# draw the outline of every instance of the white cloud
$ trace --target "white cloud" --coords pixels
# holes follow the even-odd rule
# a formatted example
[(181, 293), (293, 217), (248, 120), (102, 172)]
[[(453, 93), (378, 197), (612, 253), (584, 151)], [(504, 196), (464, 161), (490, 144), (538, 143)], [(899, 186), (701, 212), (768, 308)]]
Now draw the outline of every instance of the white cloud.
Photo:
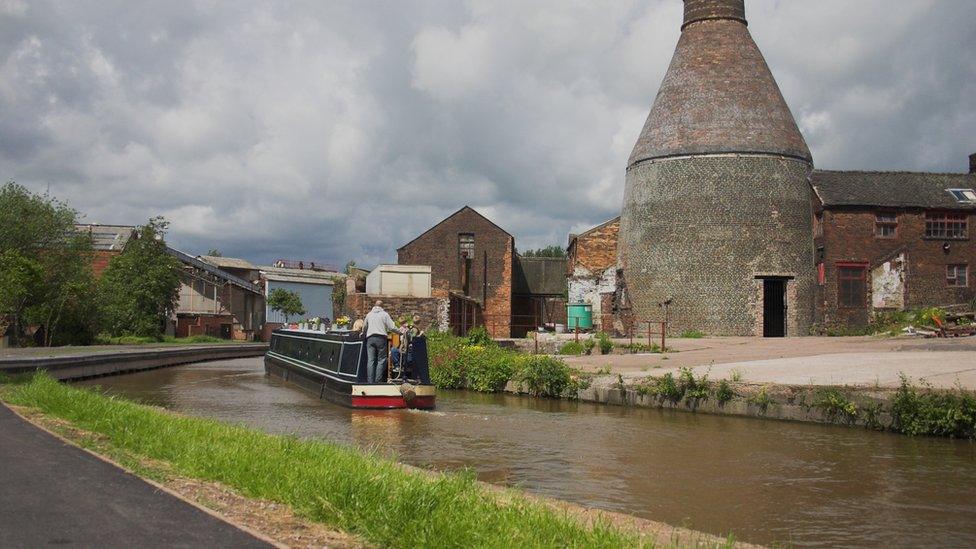
[[(555, 0), (454, 2), (426, 0), (392, 3), (220, 4), (187, 1), (144, 5), (141, 10), (118, 11), (99, 3), (30, 3), (2, 0), (0, 27), (0, 175), (39, 190), (47, 188), (99, 222), (137, 223), (162, 212), (170, 217), (172, 243), (193, 253), (212, 247), (259, 261), (292, 256), (341, 263), (354, 257), (361, 264), (394, 260), (394, 249), (466, 203), (478, 208), (517, 236), (520, 249), (565, 242), (566, 234), (609, 219), (619, 213), (625, 164), (670, 59), (679, 31), (682, 4), (677, 0), (600, 2)], [(894, 11), (885, 0), (801, 2), (747, 1), (750, 29), (767, 58), (820, 166), (834, 168), (959, 170), (974, 147), (969, 137), (976, 122), (976, 57), (976, 35), (970, 31), (976, 5), (960, 0), (906, 2)]]

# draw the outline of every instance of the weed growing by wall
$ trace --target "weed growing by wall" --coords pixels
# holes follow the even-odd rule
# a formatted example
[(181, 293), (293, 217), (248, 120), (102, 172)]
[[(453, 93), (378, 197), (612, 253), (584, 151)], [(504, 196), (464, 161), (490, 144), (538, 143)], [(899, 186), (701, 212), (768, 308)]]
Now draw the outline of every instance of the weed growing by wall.
[(908, 378), (902, 374), (901, 384), (892, 403), (893, 429), (909, 435), (920, 435), (924, 434), (968, 438), (976, 438), (976, 396), (966, 392), (959, 388), (954, 391), (934, 391), (929, 384), (923, 384), (921, 388), (913, 386)]

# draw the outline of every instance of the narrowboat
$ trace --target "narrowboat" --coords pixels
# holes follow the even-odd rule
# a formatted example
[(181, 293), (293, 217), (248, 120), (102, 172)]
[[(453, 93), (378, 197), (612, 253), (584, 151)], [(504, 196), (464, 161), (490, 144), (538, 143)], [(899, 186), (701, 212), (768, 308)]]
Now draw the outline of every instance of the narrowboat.
[(435, 405), (435, 390), (429, 379), (426, 338), (422, 336), (411, 338), (409, 351), (404, 358), (402, 367), (388, 359), (388, 371), (390, 379), (382, 383), (367, 383), (365, 338), (361, 332), (342, 330), (321, 331), (296, 329), (279, 329), (272, 332), (270, 344), (264, 362), (266, 375), (281, 378), (315, 394), (320, 398), (353, 408), (380, 409), (396, 409), (403, 408), (432, 409)]

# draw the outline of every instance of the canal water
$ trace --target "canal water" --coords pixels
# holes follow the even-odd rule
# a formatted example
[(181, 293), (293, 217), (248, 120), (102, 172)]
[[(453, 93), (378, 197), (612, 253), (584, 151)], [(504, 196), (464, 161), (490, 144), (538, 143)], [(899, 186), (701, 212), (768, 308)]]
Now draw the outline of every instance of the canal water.
[(241, 423), (275, 433), (288, 433), (380, 449), (409, 464), (436, 469), (472, 468), (483, 481), (521, 487), (531, 492), (721, 535), (733, 532), (738, 540), (768, 544), (852, 546), (976, 546), (976, 444), (965, 441), (904, 436), (839, 427), (621, 407), (503, 395), (441, 391), (436, 411), (356, 411), (323, 402), (276, 379), (265, 377), (260, 359), (238, 359), (163, 369), (79, 383), (179, 412)]

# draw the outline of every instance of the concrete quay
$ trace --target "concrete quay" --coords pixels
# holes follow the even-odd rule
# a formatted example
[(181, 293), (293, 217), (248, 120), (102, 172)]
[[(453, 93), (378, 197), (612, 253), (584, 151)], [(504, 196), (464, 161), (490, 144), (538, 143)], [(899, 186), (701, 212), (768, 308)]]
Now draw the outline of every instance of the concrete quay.
[[(890, 403), (905, 374), (915, 386), (928, 385), (935, 389), (976, 391), (976, 338), (924, 339), (862, 337), (824, 338), (820, 337), (769, 339), (729, 338), (673, 339), (667, 345), (676, 351), (662, 354), (594, 355), (566, 358), (567, 363), (584, 371), (598, 373), (587, 388), (578, 393), (579, 400), (619, 405), (666, 408), (678, 410), (823, 423), (877, 426), (890, 424)], [(668, 372), (677, 379), (682, 368), (690, 368), (697, 378), (707, 374), (709, 382), (729, 381), (735, 396), (723, 403), (714, 398), (671, 401), (646, 391), (649, 378), (663, 378)], [(816, 405), (825, 388), (835, 389), (862, 411), (873, 410), (871, 414), (846, 415)]]
[(0, 374), (13, 375), (43, 370), (58, 380), (70, 380), (118, 374), (176, 365), (215, 360), (261, 356), (267, 351), (268, 345), (264, 343), (250, 343), (207, 345), (206, 344), (173, 346), (108, 346), (18, 349), (5, 349), (0, 357)]

